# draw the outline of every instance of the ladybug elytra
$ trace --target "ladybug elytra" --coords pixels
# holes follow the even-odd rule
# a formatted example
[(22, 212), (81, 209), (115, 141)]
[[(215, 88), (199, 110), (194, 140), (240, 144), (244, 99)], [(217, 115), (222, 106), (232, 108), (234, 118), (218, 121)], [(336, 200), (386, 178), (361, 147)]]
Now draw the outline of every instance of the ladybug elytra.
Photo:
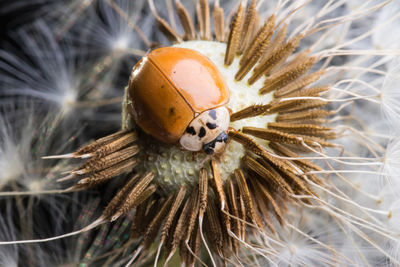
[(191, 49), (171, 47), (164, 47), (152, 51), (140, 60), (133, 68), (129, 82), (128, 95), (130, 102), (129, 110), (138, 126), (145, 132), (162, 142), (169, 144), (179, 144), (183, 148), (190, 151), (203, 151), (208, 154), (221, 153), (224, 149), (228, 140), (227, 132), (230, 120), (230, 112), (225, 106), (229, 100), (229, 91), (223, 77), (214, 64), (205, 56)]

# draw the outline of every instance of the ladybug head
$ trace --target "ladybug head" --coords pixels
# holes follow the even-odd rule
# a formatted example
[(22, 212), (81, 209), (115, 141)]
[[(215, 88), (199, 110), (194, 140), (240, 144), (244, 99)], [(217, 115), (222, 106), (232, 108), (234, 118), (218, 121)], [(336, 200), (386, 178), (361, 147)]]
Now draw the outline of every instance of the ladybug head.
[(228, 109), (225, 107), (218, 107), (218, 108), (207, 110), (201, 113), (191, 121), (180, 139), (180, 143), (183, 148), (190, 151), (198, 151), (203, 150), (207, 154), (219, 154), (224, 151), (228, 138), (227, 131), (229, 126), (230, 118)]
[(203, 151), (207, 154), (211, 155), (215, 153), (218, 154), (222, 153), (224, 151), (226, 144), (228, 140), (228, 136), (226, 132), (221, 132), (219, 136), (210, 142), (203, 145)]

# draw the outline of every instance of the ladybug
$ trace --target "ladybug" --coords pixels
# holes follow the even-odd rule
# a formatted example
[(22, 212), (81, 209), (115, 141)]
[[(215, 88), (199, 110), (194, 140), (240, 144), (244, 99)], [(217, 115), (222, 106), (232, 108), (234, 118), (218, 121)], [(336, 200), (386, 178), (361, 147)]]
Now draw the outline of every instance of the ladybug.
[(132, 69), (127, 92), (128, 102), (128, 108), (136, 123), (143, 131), (166, 144), (179, 144), (184, 149), (191, 151), (203, 151), (207, 154), (218, 154), (224, 151), (228, 138), (227, 133), (230, 121), (230, 112), (226, 106), (229, 100), (229, 91), (222, 75), (217, 68), (207, 57), (196, 51), (184, 48), (164, 47), (153, 50), (140, 60)]

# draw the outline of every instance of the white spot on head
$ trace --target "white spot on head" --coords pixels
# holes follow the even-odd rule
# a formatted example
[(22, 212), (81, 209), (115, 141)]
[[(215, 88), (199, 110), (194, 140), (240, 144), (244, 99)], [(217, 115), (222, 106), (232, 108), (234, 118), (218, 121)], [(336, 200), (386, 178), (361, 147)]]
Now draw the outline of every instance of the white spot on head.
[[(183, 148), (190, 151), (199, 151), (203, 149), (205, 145), (210, 143), (214, 141), (216, 143), (221, 143), (215, 141), (222, 133), (227, 131), (229, 126), (230, 118), (228, 109), (225, 107), (219, 107), (211, 110), (206, 110), (193, 119), (180, 139), (180, 143)], [(214, 149), (214, 146), (211, 147)]]

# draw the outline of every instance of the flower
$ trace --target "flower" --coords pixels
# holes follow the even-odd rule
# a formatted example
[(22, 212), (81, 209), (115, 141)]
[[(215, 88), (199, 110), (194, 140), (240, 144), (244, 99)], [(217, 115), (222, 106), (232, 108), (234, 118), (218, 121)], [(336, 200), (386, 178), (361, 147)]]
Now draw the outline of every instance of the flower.
[[(115, 222), (129, 213), (131, 224), (130, 241), (125, 241), (132, 254), (128, 257), (121, 251), (114, 251), (113, 259), (128, 265), (148, 255), (154, 255), (154, 264), (163, 259), (165, 265), (179, 252), (181, 262), (187, 265), (202, 264), (216, 266), (225, 263), (251, 265), (253, 261), (267, 265), (296, 265), (317, 266), (323, 264), (357, 265), (398, 264), (398, 229), (392, 226), (397, 217), (397, 190), (390, 190), (390, 186), (397, 183), (393, 164), (397, 149), (397, 142), (388, 143), (397, 131), (396, 85), (397, 73), (393, 58), (400, 52), (382, 42), (378, 50), (371, 47), (384, 26), (395, 20), (397, 13), (382, 22), (383, 12), (390, 1), (349, 2), (279, 1), (275, 4), (241, 1), (232, 8), (232, 15), (215, 0), (213, 7), (207, 0), (196, 1), (196, 25), (184, 2), (176, 1), (173, 12), (172, 4), (166, 0), (168, 21), (164, 19), (163, 10), (149, 0), (149, 6), (159, 30), (173, 46), (195, 50), (208, 57), (217, 67), (225, 79), (230, 91), (229, 107), (232, 111), (229, 135), (230, 141), (221, 157), (208, 157), (203, 153), (193, 153), (155, 140), (137, 127), (130, 111), (132, 101), (128, 93), (131, 83), (126, 87), (122, 105), (122, 130), (103, 137), (69, 154), (57, 156), (85, 160), (82, 164), (69, 172), (61, 181), (75, 181), (69, 189), (76, 190), (91, 189), (110, 182), (114, 177), (123, 176), (116, 192), (98, 218), (77, 233), (94, 228), (100, 224)], [(131, 45), (132, 32), (117, 19), (109, 29), (124, 29), (106, 54), (120, 63), (121, 57), (119, 53)], [(118, 15), (139, 34), (136, 24), (131, 24), (130, 9), (124, 1), (108, 1), (99, 4), (104, 14)], [(150, 44), (142, 38), (144, 44), (153, 47), (158, 44)], [(372, 19), (377, 23), (372, 27), (368, 21)], [(380, 108), (389, 116), (381, 115)], [(116, 13), (107, 13), (109, 7)], [(114, 69), (110, 63), (105, 69)], [(386, 127), (395, 129), (388, 133)], [(89, 25), (88, 31), (96, 29)]]

